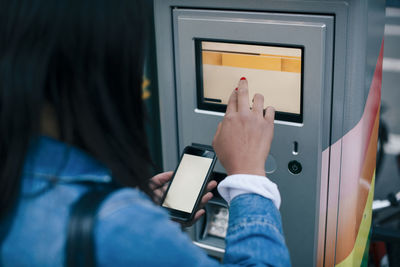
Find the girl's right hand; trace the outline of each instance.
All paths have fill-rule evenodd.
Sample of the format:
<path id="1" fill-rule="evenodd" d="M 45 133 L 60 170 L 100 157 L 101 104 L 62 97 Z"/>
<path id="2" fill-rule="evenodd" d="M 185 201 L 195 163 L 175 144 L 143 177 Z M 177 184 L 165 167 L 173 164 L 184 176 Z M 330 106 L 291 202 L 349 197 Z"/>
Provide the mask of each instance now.
<path id="1" fill-rule="evenodd" d="M 269 106 L 263 116 L 264 99 L 261 94 L 254 94 L 252 110 L 249 105 L 248 84 L 247 79 L 243 78 L 239 81 L 238 87 L 234 90 L 229 99 L 226 113 L 223 120 L 219 125 L 213 140 L 213 146 L 221 163 L 226 170 L 228 175 L 239 174 L 252 174 L 265 176 L 265 163 L 270 150 L 271 144 L 273 137 L 275 109 Z"/>

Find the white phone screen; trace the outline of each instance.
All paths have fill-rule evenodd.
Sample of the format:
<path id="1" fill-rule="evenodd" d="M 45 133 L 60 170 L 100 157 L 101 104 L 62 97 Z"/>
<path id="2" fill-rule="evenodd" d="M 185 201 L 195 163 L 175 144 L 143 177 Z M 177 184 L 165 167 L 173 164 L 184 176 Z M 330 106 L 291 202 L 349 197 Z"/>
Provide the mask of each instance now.
<path id="1" fill-rule="evenodd" d="M 176 172 L 175 176 L 170 186 L 166 197 L 162 205 L 162 206 L 173 209 L 189 213 L 191 213 L 193 209 L 203 184 L 213 160 L 212 158 L 203 157 L 189 154 L 184 154 Z"/>

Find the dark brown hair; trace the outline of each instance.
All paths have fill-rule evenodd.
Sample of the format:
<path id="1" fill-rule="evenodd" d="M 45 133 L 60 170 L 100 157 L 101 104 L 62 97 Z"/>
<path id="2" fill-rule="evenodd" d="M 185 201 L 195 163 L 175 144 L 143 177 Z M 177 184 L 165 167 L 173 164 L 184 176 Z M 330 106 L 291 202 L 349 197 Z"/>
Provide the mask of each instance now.
<path id="1" fill-rule="evenodd" d="M 17 201 L 21 184 L 21 172 L 26 154 L 30 144 L 40 133 L 40 116 L 44 103 L 54 106 L 62 141 L 76 146 L 86 151 L 110 169 L 114 180 L 119 184 L 139 188 L 151 196 L 148 181 L 150 170 L 150 161 L 144 125 L 144 111 L 141 96 L 141 90 L 144 50 L 147 38 L 148 24 L 146 19 L 148 12 L 146 1 L 132 0 L 4 0 L 0 1 L 0 219 L 5 217 Z"/>

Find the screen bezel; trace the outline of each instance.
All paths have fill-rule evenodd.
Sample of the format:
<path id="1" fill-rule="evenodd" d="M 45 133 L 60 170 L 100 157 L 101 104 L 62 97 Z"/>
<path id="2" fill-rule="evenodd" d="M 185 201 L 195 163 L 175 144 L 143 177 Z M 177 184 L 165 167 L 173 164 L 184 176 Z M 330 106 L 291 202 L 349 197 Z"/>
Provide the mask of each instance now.
<path id="1" fill-rule="evenodd" d="M 279 111 L 275 111 L 275 120 L 285 121 L 299 123 L 303 123 L 303 94 L 304 90 L 303 86 L 304 80 L 304 72 L 305 50 L 304 46 L 298 45 L 286 45 L 270 43 L 264 43 L 254 42 L 222 40 L 214 39 L 196 38 L 194 39 L 195 49 L 196 81 L 197 91 L 197 107 L 202 110 L 207 110 L 221 112 L 225 113 L 227 105 L 225 104 L 220 104 L 205 102 L 204 99 L 203 75 L 202 60 L 202 42 L 214 42 L 235 44 L 254 45 L 268 46 L 288 48 L 292 48 L 301 49 L 301 63 L 300 98 L 300 114 L 291 113 Z"/>
<path id="2" fill-rule="evenodd" d="M 169 212 L 170 217 L 183 221 L 188 221 L 192 220 L 195 212 L 201 200 L 203 194 L 213 170 L 216 160 L 216 153 L 211 149 L 202 148 L 198 147 L 191 146 L 187 146 L 183 151 L 180 157 L 178 166 L 176 168 L 173 174 L 171 181 L 168 186 L 167 190 L 165 192 L 161 202 L 161 206 Z M 162 206 L 165 200 L 175 177 L 175 175 L 181 163 L 184 154 L 193 155 L 212 159 L 212 162 L 208 170 L 203 182 L 200 192 L 192 209 L 190 213 L 175 209 Z"/>

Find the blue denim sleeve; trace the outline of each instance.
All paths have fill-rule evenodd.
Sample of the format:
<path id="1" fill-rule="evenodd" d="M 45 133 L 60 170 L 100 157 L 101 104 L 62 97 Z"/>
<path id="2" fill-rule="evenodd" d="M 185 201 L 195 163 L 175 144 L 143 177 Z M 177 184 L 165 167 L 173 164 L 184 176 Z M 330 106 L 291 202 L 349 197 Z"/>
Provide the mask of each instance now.
<path id="1" fill-rule="evenodd" d="M 208 257 L 204 251 L 194 245 L 188 236 L 183 232 L 178 224 L 170 220 L 167 213 L 161 208 L 157 206 L 141 193 L 136 190 L 129 189 L 125 189 L 113 195 L 106 201 L 100 211 L 96 229 L 95 231 L 98 263 L 99 266 L 205 266 L 219 266 L 218 262 Z"/>
<path id="2" fill-rule="evenodd" d="M 236 197 L 230 202 L 229 217 L 229 225 L 226 240 L 226 251 L 224 259 L 224 264 L 231 265 L 258 266 L 291 266 L 289 253 L 284 238 L 282 228 L 280 213 L 271 200 L 255 194 L 244 194 Z"/>
<path id="3" fill-rule="evenodd" d="M 178 224 L 170 221 L 166 212 L 154 204 L 141 193 L 131 189 L 126 189 L 110 197 L 103 206 L 99 214 L 99 218 L 95 232 L 98 262 L 100 266 L 221 266 L 218 262 L 208 257 L 204 251 L 194 245 L 186 234 L 182 232 Z M 242 195 L 234 199 L 231 203 L 230 225 L 227 238 L 227 249 L 224 261 L 228 265 L 257 265 L 286 266 L 290 265 L 289 258 L 282 234 L 279 213 L 271 201 L 256 195 Z"/>

